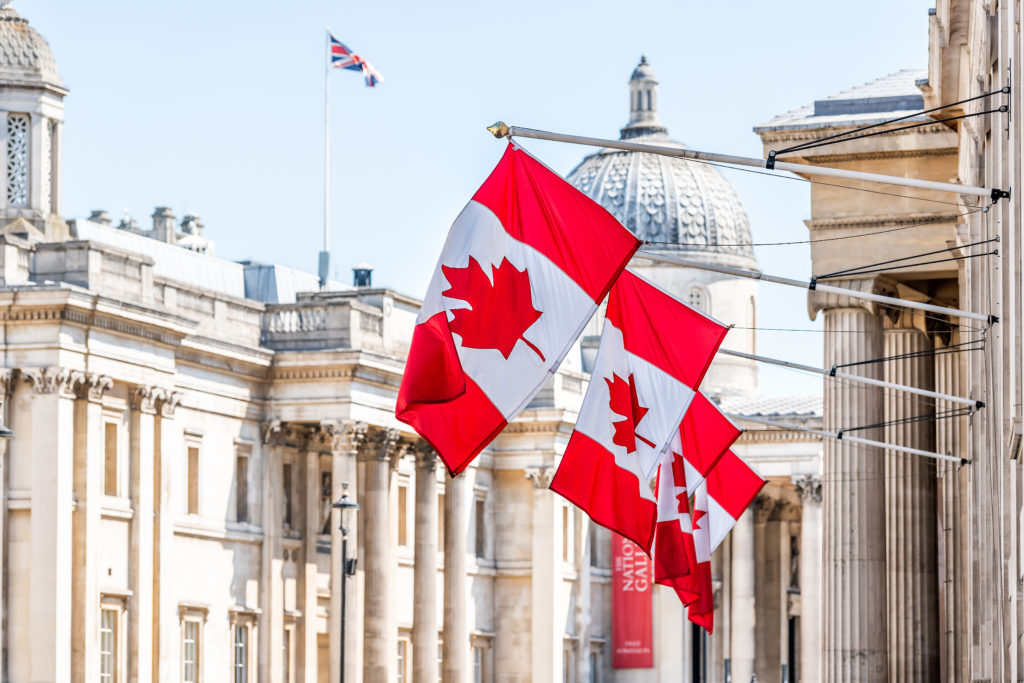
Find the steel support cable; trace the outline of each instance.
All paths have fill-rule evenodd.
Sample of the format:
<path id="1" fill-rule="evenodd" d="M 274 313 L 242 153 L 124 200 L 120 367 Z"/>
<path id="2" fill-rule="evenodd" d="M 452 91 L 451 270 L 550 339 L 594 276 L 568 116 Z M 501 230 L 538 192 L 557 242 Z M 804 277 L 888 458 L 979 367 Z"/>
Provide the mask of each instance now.
<path id="1" fill-rule="evenodd" d="M 729 414 L 728 417 L 735 420 L 753 422 L 790 431 L 799 431 L 837 440 L 841 440 L 845 443 L 850 443 L 907 453 L 939 460 L 944 460 L 966 464 L 971 462 L 970 460 L 951 455 L 934 452 L 901 445 L 882 442 L 855 436 L 844 436 L 842 431 L 838 432 L 833 432 L 790 424 L 762 417 L 737 414 Z"/>
<path id="2" fill-rule="evenodd" d="M 970 408 L 959 408 L 937 412 L 933 414 L 927 414 L 912 416 L 871 424 L 840 429 L 838 433 L 844 435 L 849 432 L 862 431 L 900 425 L 915 424 L 925 422 L 936 422 L 943 419 L 947 419 L 972 415 L 974 411 Z"/>
<path id="3" fill-rule="evenodd" d="M 800 245 L 860 238 L 907 230 L 932 225 L 950 223 L 960 218 L 966 217 L 979 212 L 987 212 L 992 204 L 956 214 L 951 214 L 937 219 L 919 222 L 911 225 L 900 226 L 850 235 L 803 240 L 776 242 L 768 242 L 732 243 L 708 245 L 718 247 L 755 247 Z M 643 245 L 648 246 L 662 245 L 667 246 L 701 246 L 682 242 L 644 240 Z"/>
<path id="4" fill-rule="evenodd" d="M 877 123 L 857 128 L 853 130 L 835 134 L 789 147 L 773 153 L 776 155 L 798 150 L 808 145 L 814 144 L 871 129 L 939 111 L 986 98 L 998 94 L 1010 94 L 1010 86 L 1005 86 L 1000 89 L 929 109 L 916 112 Z"/>
<path id="5" fill-rule="evenodd" d="M 983 339 L 956 343 L 941 347 L 910 352 L 903 354 L 833 365 L 832 372 L 842 368 L 882 363 L 892 361 L 936 356 L 962 352 L 981 351 L 986 347 Z"/>
<path id="6" fill-rule="evenodd" d="M 943 118 L 930 120 L 900 127 L 855 135 L 856 131 L 849 131 L 843 135 L 849 136 L 841 139 L 825 140 L 817 140 L 792 148 L 775 152 L 776 158 L 781 154 L 800 151 L 881 135 L 889 134 L 901 131 L 913 129 L 929 125 L 954 121 L 972 117 L 998 113 L 1006 113 L 1010 109 L 1005 104 L 997 108 Z"/>
<path id="7" fill-rule="evenodd" d="M 986 256 L 999 256 L 998 248 L 991 251 L 974 254 L 955 256 L 927 261 L 898 265 L 851 271 L 845 271 L 835 274 L 828 274 L 820 276 L 813 276 L 812 280 L 817 281 L 825 279 L 833 279 L 841 277 L 849 277 L 884 272 L 889 272 L 906 268 L 950 262 L 966 260 Z"/>
<path id="8" fill-rule="evenodd" d="M 948 252 L 957 249 L 965 249 L 994 242 L 999 242 L 999 237 L 995 237 L 962 245 L 952 246 L 932 251 L 859 266 L 839 271 L 814 276 L 814 278 L 819 280 L 829 278 L 834 278 L 857 273 L 862 270 L 935 255 Z M 918 263 L 912 263 L 900 267 L 911 267 L 917 265 L 923 265 Z"/>

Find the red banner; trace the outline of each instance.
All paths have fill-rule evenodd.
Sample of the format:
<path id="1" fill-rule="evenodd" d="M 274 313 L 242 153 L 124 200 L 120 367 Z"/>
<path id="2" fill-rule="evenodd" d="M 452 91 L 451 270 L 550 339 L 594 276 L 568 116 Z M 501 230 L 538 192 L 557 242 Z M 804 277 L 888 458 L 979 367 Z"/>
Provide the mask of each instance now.
<path id="1" fill-rule="evenodd" d="M 632 541 L 612 533 L 612 604 L 613 668 L 653 668 L 652 595 L 652 564 L 646 554 Z"/>

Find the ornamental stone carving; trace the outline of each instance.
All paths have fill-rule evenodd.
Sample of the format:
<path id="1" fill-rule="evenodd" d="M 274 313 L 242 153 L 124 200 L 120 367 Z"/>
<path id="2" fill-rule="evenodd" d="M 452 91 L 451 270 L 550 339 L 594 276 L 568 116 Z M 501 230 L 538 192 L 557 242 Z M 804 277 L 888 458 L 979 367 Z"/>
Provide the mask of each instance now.
<path id="1" fill-rule="evenodd" d="M 322 453 L 349 453 L 354 454 L 359 451 L 367 437 L 368 425 L 364 422 L 349 420 L 324 420 L 317 425 L 313 434 L 312 441 Z"/>
<path id="2" fill-rule="evenodd" d="M 793 477 L 793 484 L 801 499 L 804 504 L 812 503 L 817 504 L 821 504 L 822 500 L 822 483 L 820 475 L 802 475 Z"/>
<path id="3" fill-rule="evenodd" d="M 157 410 L 157 403 L 163 401 L 166 397 L 166 391 L 159 387 L 151 385 L 141 385 L 134 388 L 130 396 L 130 404 L 132 409 L 151 414 L 155 414 Z"/>
<path id="4" fill-rule="evenodd" d="M 109 376 L 101 375 L 97 373 L 73 373 L 73 380 L 75 384 L 76 392 L 79 398 L 84 398 L 91 402 L 101 402 L 103 394 L 113 386 L 113 380 Z"/>
<path id="5" fill-rule="evenodd" d="M 75 394 L 74 389 L 77 378 L 82 376 L 82 372 L 75 376 L 75 371 L 57 366 L 21 368 L 21 377 L 27 382 L 31 383 L 33 391 L 37 394 L 47 394 L 58 393 L 67 398 L 74 398 Z"/>
<path id="6" fill-rule="evenodd" d="M 425 470 L 428 472 L 435 472 L 440 460 L 436 452 L 430 444 L 425 441 L 421 440 L 411 447 L 415 458 L 415 465 L 418 470 Z"/>
<path id="7" fill-rule="evenodd" d="M 8 397 L 13 390 L 17 375 L 18 370 L 11 368 L 0 368 L 0 411 L 2 411 Z"/>
<path id="8" fill-rule="evenodd" d="M 159 403 L 161 415 L 166 418 L 173 418 L 176 408 L 179 404 L 182 398 L 181 392 L 170 390 L 168 390 L 161 403 Z"/>
<path id="9" fill-rule="evenodd" d="M 524 473 L 526 478 L 532 482 L 534 488 L 543 489 L 549 488 L 555 474 L 556 468 L 552 466 L 537 466 L 535 467 L 526 467 Z"/>
<path id="10" fill-rule="evenodd" d="M 300 449 L 315 448 L 316 427 L 299 423 L 283 422 L 276 420 L 261 422 L 261 438 L 264 445 Z"/>

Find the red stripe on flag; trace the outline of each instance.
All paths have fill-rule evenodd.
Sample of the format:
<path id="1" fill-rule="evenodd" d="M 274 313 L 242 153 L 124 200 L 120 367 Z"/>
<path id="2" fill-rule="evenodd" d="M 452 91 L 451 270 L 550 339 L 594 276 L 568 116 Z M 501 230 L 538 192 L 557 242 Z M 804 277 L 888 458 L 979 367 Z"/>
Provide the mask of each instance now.
<path id="1" fill-rule="evenodd" d="M 593 521 L 630 539 L 650 555 L 656 520 L 656 503 L 640 497 L 639 490 L 639 478 L 616 464 L 614 456 L 593 439 L 578 431 L 574 431 L 550 488 L 587 512 Z"/>
<path id="2" fill-rule="evenodd" d="M 741 458 L 731 451 L 727 451 L 707 476 L 707 495 L 712 498 L 736 521 L 766 483 L 764 479 L 746 464 Z"/>
<path id="3" fill-rule="evenodd" d="M 508 423 L 474 381 L 463 373 L 450 332 L 445 311 L 435 315 L 414 329 L 413 343 L 417 353 L 410 354 L 396 404 L 396 418 L 413 427 L 438 453 L 448 470 L 453 476 L 462 471 Z M 450 461 L 445 454 L 457 454 L 461 458 L 456 462 Z"/>
<path id="4" fill-rule="evenodd" d="M 743 431 L 735 425 L 708 399 L 699 391 L 692 400 L 680 426 L 680 435 L 683 457 L 705 478 Z"/>
<path id="5" fill-rule="evenodd" d="M 726 333 L 729 329 L 685 304 L 627 269 L 618 278 L 608 304 L 606 320 L 622 331 L 625 349 L 644 359 L 691 388 L 698 387 Z"/>
<path id="6" fill-rule="evenodd" d="M 510 143 L 501 162 L 472 198 L 488 207 L 497 217 L 510 235 L 541 252 L 579 285 L 597 304 L 603 299 L 616 275 L 628 262 L 640 245 L 640 241 L 599 205 L 527 154 Z M 526 187 L 533 187 L 530 193 L 521 190 Z"/>

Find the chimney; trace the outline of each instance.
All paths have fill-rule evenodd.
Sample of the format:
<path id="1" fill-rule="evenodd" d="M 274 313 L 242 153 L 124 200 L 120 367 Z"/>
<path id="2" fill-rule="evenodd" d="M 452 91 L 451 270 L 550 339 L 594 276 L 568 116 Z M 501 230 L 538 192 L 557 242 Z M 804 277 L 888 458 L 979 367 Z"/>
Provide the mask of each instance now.
<path id="1" fill-rule="evenodd" d="M 88 220 L 97 223 L 104 225 L 109 226 L 111 222 L 108 212 L 105 210 L 100 209 L 98 210 L 92 210 Z"/>
<path id="2" fill-rule="evenodd" d="M 367 288 L 372 286 L 372 266 L 366 263 L 361 263 L 353 268 L 353 285 L 356 287 L 365 287 Z"/>
<path id="3" fill-rule="evenodd" d="M 181 232 L 187 234 L 198 236 L 202 236 L 203 224 L 199 217 L 193 214 L 186 214 L 183 218 L 181 224 Z"/>
<path id="4" fill-rule="evenodd" d="M 152 238 L 163 242 L 170 243 L 174 243 L 175 227 L 175 216 L 169 207 L 156 207 L 152 215 L 152 230 L 150 234 Z"/>

